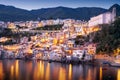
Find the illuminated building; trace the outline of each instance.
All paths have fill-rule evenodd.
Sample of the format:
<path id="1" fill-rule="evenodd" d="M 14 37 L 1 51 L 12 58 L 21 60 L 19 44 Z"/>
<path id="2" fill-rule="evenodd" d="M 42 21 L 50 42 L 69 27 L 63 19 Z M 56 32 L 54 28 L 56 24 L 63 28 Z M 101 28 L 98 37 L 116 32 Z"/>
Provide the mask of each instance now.
<path id="1" fill-rule="evenodd" d="M 101 24 L 109 24 L 114 21 L 114 20 L 116 16 L 116 9 L 114 7 L 112 12 L 107 12 L 94 17 L 90 18 L 89 23 L 89 27 L 93 27 L 98 25 Z"/>
<path id="2" fill-rule="evenodd" d="M 8 22 L 8 28 L 12 29 L 16 28 L 15 24 L 11 22 Z"/>

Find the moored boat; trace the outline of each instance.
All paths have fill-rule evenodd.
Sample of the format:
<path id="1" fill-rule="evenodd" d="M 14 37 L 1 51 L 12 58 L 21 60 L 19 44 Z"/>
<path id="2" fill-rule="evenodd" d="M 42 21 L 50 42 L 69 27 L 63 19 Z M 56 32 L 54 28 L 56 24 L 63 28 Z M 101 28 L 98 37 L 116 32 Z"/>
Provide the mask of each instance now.
<path id="1" fill-rule="evenodd" d="M 120 67 L 120 60 L 114 60 L 114 62 L 112 62 L 111 61 L 110 66 L 116 67 Z"/>

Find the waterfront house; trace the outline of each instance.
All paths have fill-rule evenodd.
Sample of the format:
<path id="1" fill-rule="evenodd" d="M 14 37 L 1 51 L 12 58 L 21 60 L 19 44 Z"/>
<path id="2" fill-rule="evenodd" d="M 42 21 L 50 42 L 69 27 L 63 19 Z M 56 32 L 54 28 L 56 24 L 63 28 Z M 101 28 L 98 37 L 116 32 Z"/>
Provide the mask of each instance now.
<path id="1" fill-rule="evenodd" d="M 60 51 L 54 50 L 50 52 L 49 55 L 49 60 L 57 61 L 61 61 L 61 59 L 62 53 L 58 52 Z"/>
<path id="2" fill-rule="evenodd" d="M 74 48 L 73 51 L 73 55 L 71 55 L 75 58 L 82 59 L 84 54 L 85 54 L 84 48 Z"/>
<path id="3" fill-rule="evenodd" d="M 92 43 L 88 44 L 87 43 L 86 47 L 88 51 L 88 54 L 95 54 L 96 52 L 96 44 Z"/>

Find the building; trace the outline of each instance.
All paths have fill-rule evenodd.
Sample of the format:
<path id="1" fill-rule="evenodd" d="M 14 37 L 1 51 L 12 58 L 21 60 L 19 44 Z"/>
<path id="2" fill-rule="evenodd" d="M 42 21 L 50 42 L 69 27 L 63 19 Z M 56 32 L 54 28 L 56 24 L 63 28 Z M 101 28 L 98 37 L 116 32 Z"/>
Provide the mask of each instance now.
<path id="1" fill-rule="evenodd" d="M 84 48 L 75 49 L 74 47 L 73 52 L 73 57 L 77 58 L 82 59 L 83 55 L 84 54 L 85 54 Z"/>
<path id="2" fill-rule="evenodd" d="M 112 12 L 107 12 L 94 17 L 90 18 L 89 23 L 89 27 L 93 27 L 101 24 L 109 24 L 115 20 L 116 14 L 116 9 L 114 7 Z"/>
<path id="3" fill-rule="evenodd" d="M 27 43 L 28 41 L 28 37 L 24 37 L 20 39 L 20 42 L 23 43 Z"/>
<path id="4" fill-rule="evenodd" d="M 86 27 L 88 26 L 88 22 L 84 21 L 80 21 L 76 23 L 74 23 L 75 33 L 78 35 L 83 35 L 87 34 L 86 31 L 87 31 Z"/>
<path id="5" fill-rule="evenodd" d="M 8 28 L 13 29 L 17 28 L 16 27 L 14 23 L 10 22 L 7 23 Z"/>
<path id="6" fill-rule="evenodd" d="M 33 21 L 32 24 L 32 28 L 34 28 L 38 27 L 38 25 L 39 21 Z"/>
<path id="7" fill-rule="evenodd" d="M 97 45 L 93 43 L 89 44 L 86 46 L 86 47 L 88 51 L 88 54 L 95 54 L 96 52 L 96 47 Z"/>
<path id="8" fill-rule="evenodd" d="M 0 28 L 7 28 L 7 26 L 5 22 L 4 21 L 0 21 Z"/>

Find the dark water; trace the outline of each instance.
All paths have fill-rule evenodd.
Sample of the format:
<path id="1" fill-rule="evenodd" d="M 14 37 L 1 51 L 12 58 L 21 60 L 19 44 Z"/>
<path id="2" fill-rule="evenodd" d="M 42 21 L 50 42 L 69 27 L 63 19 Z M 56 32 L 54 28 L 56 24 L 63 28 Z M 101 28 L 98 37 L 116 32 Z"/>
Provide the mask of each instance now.
<path id="1" fill-rule="evenodd" d="M 55 62 L 49 63 L 45 61 L 30 61 L 14 60 L 1 60 L 0 63 L 0 80 L 120 80 L 120 68 L 108 67 L 91 66 L 89 65 L 73 65 L 69 64 L 53 63 Z"/>

